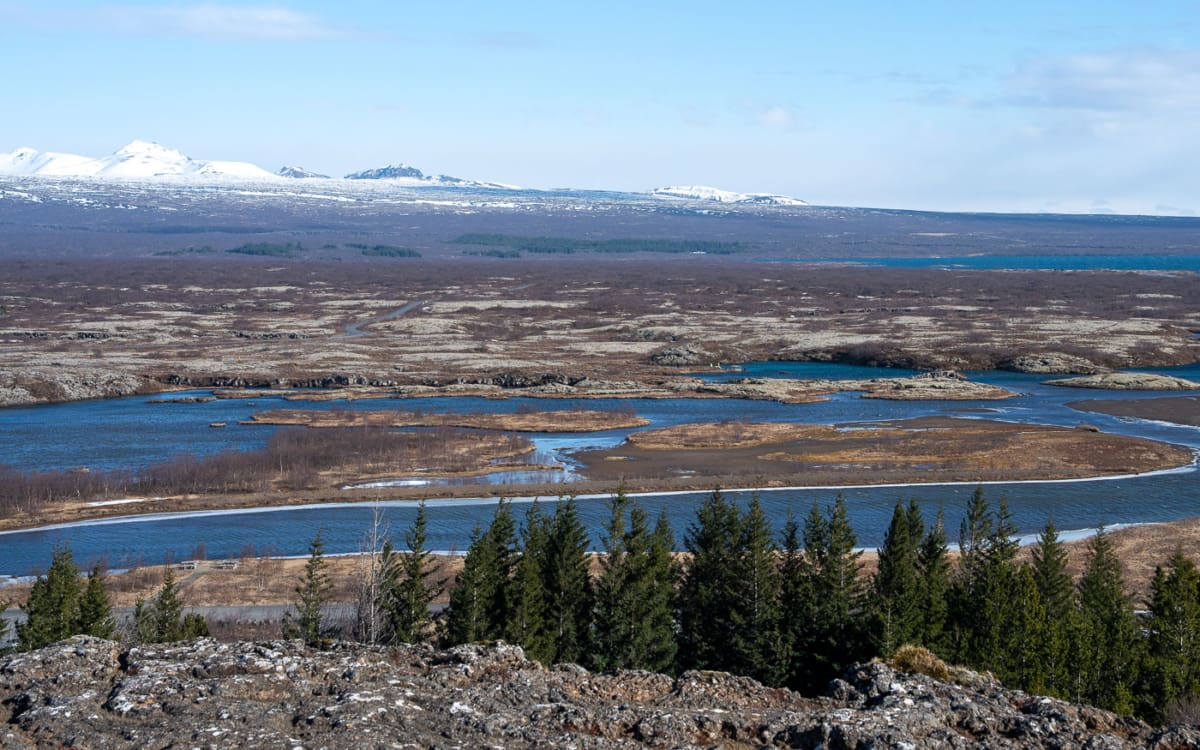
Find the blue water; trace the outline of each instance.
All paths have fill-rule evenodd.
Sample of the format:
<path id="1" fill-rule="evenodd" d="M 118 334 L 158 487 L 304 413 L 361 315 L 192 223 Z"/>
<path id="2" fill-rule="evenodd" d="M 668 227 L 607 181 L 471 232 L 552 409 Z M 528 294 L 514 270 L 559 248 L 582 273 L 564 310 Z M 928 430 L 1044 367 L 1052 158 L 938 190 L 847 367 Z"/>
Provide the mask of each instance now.
<path id="1" fill-rule="evenodd" d="M 144 397 L 0 410 L 0 462 L 19 468 L 137 468 L 187 451 L 196 454 L 261 447 L 277 427 L 236 425 L 255 412 L 273 408 L 420 409 L 431 412 L 512 412 L 521 409 L 633 409 L 657 426 L 706 421 L 798 421 L 830 424 L 939 415 L 1073 426 L 1085 422 L 1110 432 L 1148 437 L 1200 449 L 1200 429 L 1077 412 L 1065 404 L 1091 398 L 1118 399 L 1145 398 L 1164 394 L 1080 390 L 1043 385 L 1046 376 L 1001 372 L 971 373 L 972 379 L 1004 386 L 1022 395 L 1005 401 L 955 402 L 911 402 L 862 399 L 856 394 L 838 394 L 823 403 L 797 404 L 725 399 L 625 400 L 433 398 L 330 402 L 286 402 L 279 393 L 266 392 L 251 400 L 152 404 Z M 320 529 L 330 553 L 358 551 L 372 512 L 368 505 L 281 509 L 165 518 L 137 517 L 123 521 L 0 535 L 0 574 L 27 574 L 47 564 L 55 543 L 70 543 L 81 562 L 104 557 L 112 567 L 188 557 L 201 542 L 212 557 L 233 557 L 251 547 L 274 554 L 304 555 L 309 540 Z M 1200 515 L 1200 473 L 1192 472 L 1096 482 L 1007 484 L 989 488 L 992 498 L 1007 495 L 1021 533 L 1034 533 L 1050 515 L 1061 529 L 1087 529 L 1104 524 L 1162 521 Z M 953 533 L 972 486 L 924 486 L 909 488 L 860 488 L 843 490 L 862 545 L 878 545 L 896 500 L 918 497 L 930 516 L 941 507 Z M 476 524 L 485 523 L 494 511 L 494 499 L 431 501 L 430 505 L 430 545 L 449 552 L 464 549 Z M 892 370 L 813 363 L 768 363 L 748 364 L 741 373 L 713 373 L 712 377 L 874 377 L 902 374 Z M 619 444 L 629 430 L 587 434 L 557 433 L 533 436 L 538 450 L 569 462 L 570 450 Z M 778 528 L 789 510 L 803 515 L 814 502 L 831 503 L 837 490 L 815 489 L 764 492 L 763 503 Z M 704 494 L 649 496 L 642 501 L 654 514 L 665 508 L 680 541 Z M 412 504 L 383 504 L 387 519 L 397 537 L 413 518 Z M 605 498 L 580 500 L 583 519 L 593 530 L 601 527 L 607 514 Z M 1200 380 L 1200 364 L 1156 371 Z M 215 420 L 229 424 L 222 430 L 208 427 Z"/>
<path id="2" fill-rule="evenodd" d="M 859 258 L 823 258 L 807 259 L 789 258 L 771 259 L 771 262 L 812 263 L 832 263 L 901 268 L 959 268 L 983 270 L 1130 270 L 1153 271 L 1183 271 L 1200 272 L 1200 255 L 1123 255 L 987 255 Z"/>

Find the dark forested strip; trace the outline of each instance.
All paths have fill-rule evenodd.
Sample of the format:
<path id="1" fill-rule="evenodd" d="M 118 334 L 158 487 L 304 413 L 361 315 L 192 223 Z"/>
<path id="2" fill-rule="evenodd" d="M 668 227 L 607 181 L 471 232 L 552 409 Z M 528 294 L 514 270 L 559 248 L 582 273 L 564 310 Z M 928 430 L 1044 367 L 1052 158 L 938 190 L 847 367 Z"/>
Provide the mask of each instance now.
<path id="1" fill-rule="evenodd" d="M 917 502 L 897 503 L 873 576 L 864 575 L 842 497 L 826 508 L 814 504 L 802 522 L 790 517 L 778 537 L 771 529 L 755 497 L 743 508 L 717 491 L 700 507 L 683 540 L 684 554 L 671 554 L 672 532 L 663 520 L 653 529 L 637 503 L 621 494 L 613 498 L 596 575 L 583 576 L 585 547 L 571 501 L 560 504 L 552 518 L 535 505 L 518 531 L 510 505 L 501 503 L 492 526 L 476 533 L 440 631 L 444 646 L 501 637 L 523 645 L 532 657 L 547 662 L 574 661 L 596 670 L 630 668 L 672 672 L 709 668 L 748 675 L 765 683 L 816 693 L 855 662 L 922 647 L 944 661 L 991 672 L 1009 686 L 1166 723 L 1200 706 L 1200 574 L 1181 550 L 1157 571 L 1147 611 L 1136 613 L 1108 538 L 1101 528 L 1089 542 L 1086 566 L 1077 583 L 1066 572 L 1066 556 L 1053 524 L 1048 522 L 1027 563 L 1018 560 L 1014 525 L 1003 498 L 993 507 L 980 488 L 974 493 L 958 535 L 959 553 L 953 565 L 941 515 L 926 521 Z"/>

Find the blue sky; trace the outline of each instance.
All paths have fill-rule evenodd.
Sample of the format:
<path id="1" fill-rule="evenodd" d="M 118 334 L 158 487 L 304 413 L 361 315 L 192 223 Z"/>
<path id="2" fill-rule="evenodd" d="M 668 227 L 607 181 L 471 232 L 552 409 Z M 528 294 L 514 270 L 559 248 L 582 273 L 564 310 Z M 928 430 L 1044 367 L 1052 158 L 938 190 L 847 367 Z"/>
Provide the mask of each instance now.
<path id="1" fill-rule="evenodd" d="M 1200 213 L 1200 2 L 1010 2 L 1002 4 L 840 2 L 489 2 L 290 2 L 275 4 L 0 1 L 0 72 L 6 91 L 0 101 L 0 152 L 23 146 L 101 157 L 135 138 L 157 141 L 197 158 L 246 160 L 273 170 L 286 163 L 334 174 L 404 161 L 431 172 L 531 186 L 643 190 L 662 185 L 703 184 L 734 190 L 780 192 L 822 204 L 961 210 Z"/>

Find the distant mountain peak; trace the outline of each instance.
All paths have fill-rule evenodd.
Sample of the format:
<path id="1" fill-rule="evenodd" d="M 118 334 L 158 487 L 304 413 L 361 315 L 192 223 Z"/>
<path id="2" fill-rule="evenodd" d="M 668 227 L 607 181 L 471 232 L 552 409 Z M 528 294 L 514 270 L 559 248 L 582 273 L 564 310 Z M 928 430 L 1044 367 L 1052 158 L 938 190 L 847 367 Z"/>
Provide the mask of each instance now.
<path id="1" fill-rule="evenodd" d="M 299 167 L 289 166 L 283 166 L 275 173 L 281 177 L 299 179 L 329 179 L 328 175 L 316 173 Z"/>
<path id="2" fill-rule="evenodd" d="M 395 165 L 361 171 L 346 175 L 345 179 L 357 180 L 376 179 L 391 179 L 406 178 L 427 179 L 421 170 L 403 163 Z"/>
<path id="3" fill-rule="evenodd" d="M 789 206 L 808 206 L 808 202 L 788 196 L 763 193 L 740 193 L 707 186 L 672 186 L 652 189 L 650 195 L 663 199 L 709 201 L 729 204 Z"/>
<path id="4" fill-rule="evenodd" d="M 75 178 L 152 179 L 161 178 L 236 179 L 276 179 L 271 173 L 247 162 L 194 160 L 180 151 L 150 141 L 133 140 L 107 157 L 95 158 L 56 152 L 40 152 L 31 148 L 21 148 L 7 154 L 0 154 L 0 175 Z"/>

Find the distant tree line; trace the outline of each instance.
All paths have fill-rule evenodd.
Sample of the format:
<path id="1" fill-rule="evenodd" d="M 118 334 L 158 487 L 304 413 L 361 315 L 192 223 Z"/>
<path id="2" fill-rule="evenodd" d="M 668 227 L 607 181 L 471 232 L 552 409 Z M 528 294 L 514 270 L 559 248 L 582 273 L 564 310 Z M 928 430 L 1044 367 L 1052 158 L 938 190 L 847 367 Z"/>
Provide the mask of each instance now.
<path id="1" fill-rule="evenodd" d="M 421 253 L 413 249 L 389 245 L 380 244 L 370 245 L 363 243 L 347 243 L 346 246 L 350 248 L 359 250 L 363 256 L 374 257 L 385 257 L 418 258 L 422 257 Z"/>
<path id="2" fill-rule="evenodd" d="M 255 243 L 246 243 L 226 250 L 225 253 L 255 256 L 278 257 L 288 258 L 293 257 L 304 250 L 301 244 L 297 242 L 280 243 L 259 242 Z"/>
<path id="3" fill-rule="evenodd" d="M 578 252 L 620 254 L 644 252 L 677 254 L 698 253 L 725 255 L 740 253 L 746 248 L 742 243 L 704 240 L 638 239 L 580 239 L 542 236 L 534 237 L 487 233 L 471 233 L 461 235 L 450 241 L 454 244 L 509 248 L 513 250 L 547 254 L 573 254 Z"/>

